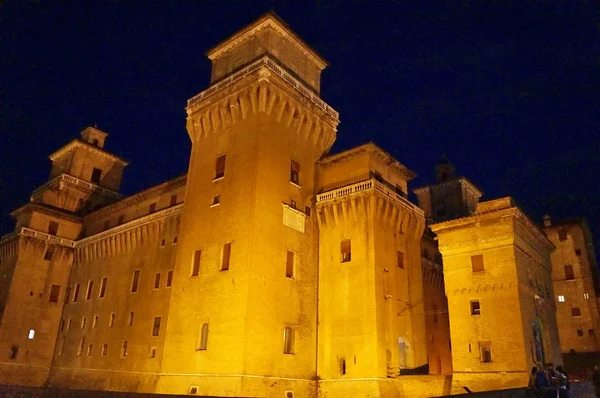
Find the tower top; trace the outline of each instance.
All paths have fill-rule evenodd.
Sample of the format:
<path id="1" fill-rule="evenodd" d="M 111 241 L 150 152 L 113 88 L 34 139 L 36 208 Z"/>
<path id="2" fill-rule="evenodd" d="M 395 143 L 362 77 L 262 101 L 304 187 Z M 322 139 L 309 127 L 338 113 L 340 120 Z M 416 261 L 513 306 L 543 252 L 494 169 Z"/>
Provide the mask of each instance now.
<path id="1" fill-rule="evenodd" d="M 271 11 L 267 13 L 205 53 L 212 63 L 211 84 L 223 79 L 232 73 L 264 56 L 274 58 L 276 62 L 297 76 L 318 94 L 320 86 L 320 72 L 327 67 L 327 62 L 313 49 L 295 34 L 283 20 Z"/>
<path id="2" fill-rule="evenodd" d="M 105 140 L 108 135 L 108 133 L 102 131 L 95 127 L 90 126 L 85 129 L 80 133 L 83 140 L 91 144 L 103 149 Z"/>

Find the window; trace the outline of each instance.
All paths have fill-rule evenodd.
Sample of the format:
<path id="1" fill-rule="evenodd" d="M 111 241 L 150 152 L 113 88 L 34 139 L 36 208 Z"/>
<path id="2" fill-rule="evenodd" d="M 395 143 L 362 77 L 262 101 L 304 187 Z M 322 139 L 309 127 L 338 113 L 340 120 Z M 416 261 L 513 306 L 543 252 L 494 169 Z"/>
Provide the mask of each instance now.
<path id="1" fill-rule="evenodd" d="M 109 320 L 109 325 L 107 325 L 111 328 L 114 327 L 116 315 L 116 313 L 111 313 Z"/>
<path id="2" fill-rule="evenodd" d="M 59 330 L 62 332 L 63 330 L 64 332 L 65 322 L 63 318 L 60 322 L 60 326 Z"/>
<path id="3" fill-rule="evenodd" d="M 97 316 L 98 315 L 94 316 L 92 324 L 92 328 L 96 328 L 97 326 L 98 321 L 99 317 Z"/>
<path id="4" fill-rule="evenodd" d="M 30 329 L 28 334 L 28 338 L 29 340 L 33 340 L 35 336 L 35 330 L 31 329 Z"/>
<path id="5" fill-rule="evenodd" d="M 190 386 L 188 394 L 191 395 L 196 395 L 198 392 L 198 386 Z"/>
<path id="6" fill-rule="evenodd" d="M 54 248 L 53 246 L 49 246 L 46 250 L 46 251 L 44 255 L 44 260 L 51 261 L 53 257 L 54 253 Z"/>
<path id="7" fill-rule="evenodd" d="M 577 336 L 579 337 L 583 337 L 584 333 L 583 334 L 583 329 L 577 329 L 576 332 L 577 332 Z"/>
<path id="8" fill-rule="evenodd" d="M 565 228 L 560 228 L 558 231 L 558 236 L 560 241 L 566 241 L 567 239 L 567 233 Z"/>
<path id="9" fill-rule="evenodd" d="M 154 317 L 154 319 L 152 331 L 152 336 L 155 337 L 159 336 L 160 332 L 161 321 L 161 317 Z"/>
<path id="10" fill-rule="evenodd" d="M 217 157 L 215 165 L 215 175 L 214 179 L 218 179 L 224 177 L 225 173 L 226 155 L 222 155 L 218 157 Z"/>
<path id="11" fill-rule="evenodd" d="M 9 352 L 9 359 L 13 360 L 17 358 L 18 350 L 19 350 L 19 346 L 17 345 L 12 345 Z"/>
<path id="12" fill-rule="evenodd" d="M 229 270 L 230 262 L 231 247 L 231 243 L 226 243 L 223 245 L 222 256 L 221 270 Z"/>
<path id="13" fill-rule="evenodd" d="M 162 274 L 158 273 L 156 275 L 155 273 L 154 288 L 154 289 L 158 289 L 160 287 L 160 283 L 161 275 Z"/>
<path id="14" fill-rule="evenodd" d="M 75 288 L 73 296 L 73 303 L 76 303 L 78 300 L 80 285 L 78 282 L 75 286 Z"/>
<path id="15" fill-rule="evenodd" d="M 305 207 L 305 215 L 309 217 L 311 216 L 311 207 L 307 205 Z"/>
<path id="16" fill-rule="evenodd" d="M 89 344 L 87 350 L 87 355 L 90 356 L 92 355 L 93 344 Z"/>
<path id="17" fill-rule="evenodd" d="M 82 329 L 84 329 L 86 325 L 87 319 L 85 316 L 83 318 L 82 316 L 80 327 Z"/>
<path id="18" fill-rule="evenodd" d="M 104 298 L 106 293 L 107 281 L 107 277 L 103 277 L 105 278 L 102 278 L 99 292 L 99 298 Z"/>
<path id="19" fill-rule="evenodd" d="M 204 323 L 201 329 L 199 342 L 198 346 L 198 350 L 206 350 L 207 348 L 207 344 L 209 329 L 208 323 Z"/>
<path id="20" fill-rule="evenodd" d="M 106 343 L 102 345 L 101 355 L 103 356 L 107 356 L 108 347 L 108 343 L 107 345 Z"/>
<path id="21" fill-rule="evenodd" d="M 170 206 L 173 206 L 177 204 L 177 195 L 175 194 L 176 195 L 171 195 L 170 200 Z"/>
<path id="22" fill-rule="evenodd" d="M 589 300 L 589 293 L 583 293 L 583 297 L 585 300 Z"/>
<path id="23" fill-rule="evenodd" d="M 172 244 L 177 244 L 178 242 L 178 237 L 176 234 L 173 238 Z"/>
<path id="24" fill-rule="evenodd" d="M 156 203 L 151 203 L 149 207 L 149 214 L 151 214 L 155 212 L 156 210 Z"/>
<path id="25" fill-rule="evenodd" d="M 49 302 L 58 303 L 60 292 L 60 285 L 52 284 L 51 286 L 49 298 Z"/>
<path id="26" fill-rule="evenodd" d="M 290 251 L 287 251 L 286 260 L 286 277 L 289 278 L 293 278 L 294 276 L 294 252 Z"/>
<path id="27" fill-rule="evenodd" d="M 124 215 L 120 215 L 118 218 L 118 220 L 117 225 L 121 225 L 124 221 Z"/>
<path id="28" fill-rule="evenodd" d="M 67 322 L 67 330 L 70 330 L 71 328 L 71 319 L 68 319 Z"/>
<path id="29" fill-rule="evenodd" d="M 134 317 L 134 312 L 130 312 L 129 315 L 127 324 L 128 326 L 132 326 L 133 325 Z"/>
<path id="30" fill-rule="evenodd" d="M 404 269 L 404 259 L 403 252 L 399 251 L 397 251 L 397 264 L 398 268 Z"/>
<path id="31" fill-rule="evenodd" d="M 589 337 L 593 337 L 595 334 L 594 329 L 588 329 L 588 335 Z"/>
<path id="32" fill-rule="evenodd" d="M 471 256 L 472 273 L 473 272 L 479 272 L 484 271 L 484 268 L 483 255 L 480 254 Z"/>
<path id="33" fill-rule="evenodd" d="M 86 295 L 86 300 L 90 300 L 92 295 L 93 286 L 93 282 L 91 279 L 88 283 Z"/>
<path id="34" fill-rule="evenodd" d="M 285 394 L 285 398 L 294 398 L 294 392 L 292 391 L 286 391 Z"/>
<path id="35" fill-rule="evenodd" d="M 291 182 L 299 186 L 300 184 L 299 177 L 300 165 L 297 161 L 291 160 L 290 177 L 290 182 Z"/>
<path id="36" fill-rule="evenodd" d="M 166 244 L 166 239 L 162 239 L 160 245 L 160 247 L 164 247 Z"/>
<path id="37" fill-rule="evenodd" d="M 138 290 L 140 274 L 141 271 L 139 270 L 135 270 L 133 275 L 131 287 L 131 293 L 136 293 Z"/>
<path id="38" fill-rule="evenodd" d="M 125 358 L 127 356 L 128 350 L 128 341 L 124 340 L 122 343 L 121 352 L 121 358 Z"/>
<path id="39" fill-rule="evenodd" d="M 481 311 L 480 310 L 480 304 L 478 300 L 475 300 L 470 302 L 471 315 L 480 315 Z"/>
<path id="40" fill-rule="evenodd" d="M 293 354 L 294 342 L 294 332 L 292 328 L 290 327 L 285 327 L 284 330 L 284 344 L 283 353 L 286 354 Z"/>
<path id="41" fill-rule="evenodd" d="M 148 357 L 151 358 L 155 358 L 156 356 L 156 350 L 157 350 L 156 346 L 150 346 L 149 348 Z"/>
<path id="42" fill-rule="evenodd" d="M 193 277 L 199 275 L 200 269 L 201 257 L 202 251 L 200 250 L 196 250 L 193 255 L 192 264 L 191 276 Z"/>
<path id="43" fill-rule="evenodd" d="M 340 358 L 339 361 L 339 370 L 341 375 L 345 375 L 346 373 L 346 362 L 345 358 Z"/>
<path id="44" fill-rule="evenodd" d="M 343 263 L 352 261 L 351 260 L 351 240 L 347 239 L 341 242 L 341 262 Z"/>
<path id="45" fill-rule="evenodd" d="M 575 249 L 575 253 L 577 256 L 581 256 L 582 253 L 580 249 Z"/>
<path id="46" fill-rule="evenodd" d="M 565 280 L 573 280 L 575 279 L 574 274 L 573 266 L 571 265 L 565 265 L 564 268 L 565 276 Z"/>
<path id="47" fill-rule="evenodd" d="M 57 222 L 53 221 L 50 221 L 49 223 L 48 230 L 48 234 L 53 235 L 57 235 L 58 227 L 59 226 Z"/>
<path id="48" fill-rule="evenodd" d="M 290 200 L 290 207 L 294 209 L 298 208 L 297 207 L 297 202 L 295 200 L 291 199 Z"/>
<path id="49" fill-rule="evenodd" d="M 492 362 L 491 342 L 480 342 L 480 358 L 481 362 Z"/>
<path id="50" fill-rule="evenodd" d="M 84 349 L 85 343 L 85 338 L 81 338 L 80 341 L 79 348 L 78 346 L 77 356 L 81 356 Z"/>
<path id="51" fill-rule="evenodd" d="M 559 295 L 558 298 L 558 302 L 565 302 L 565 296 L 563 295 Z"/>
<path id="52" fill-rule="evenodd" d="M 93 168 L 91 178 L 91 182 L 97 184 L 99 184 L 101 179 L 102 174 L 102 170 L 97 168 Z"/>
<path id="53" fill-rule="evenodd" d="M 170 270 L 167 272 L 166 287 L 171 287 L 172 285 L 173 274 L 173 270 Z"/>
<path id="54" fill-rule="evenodd" d="M 220 195 L 214 195 L 212 199 L 211 206 L 216 206 L 220 204 Z"/>
<path id="55" fill-rule="evenodd" d="M 576 307 L 572 307 L 571 311 L 572 313 L 572 317 L 580 317 L 581 315 L 581 313 L 580 308 Z"/>

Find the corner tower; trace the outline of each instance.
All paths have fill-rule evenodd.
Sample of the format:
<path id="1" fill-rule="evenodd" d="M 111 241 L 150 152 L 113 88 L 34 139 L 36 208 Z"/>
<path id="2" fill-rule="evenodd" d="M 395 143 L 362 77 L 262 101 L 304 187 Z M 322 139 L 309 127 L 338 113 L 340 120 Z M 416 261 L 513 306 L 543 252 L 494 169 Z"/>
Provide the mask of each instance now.
<path id="1" fill-rule="evenodd" d="M 309 397 L 316 395 L 317 234 L 316 221 L 311 217 L 315 183 L 315 163 L 333 144 L 339 119 L 337 113 L 320 99 L 320 73 L 326 66 L 325 61 L 304 43 L 276 15 L 267 14 L 208 52 L 212 64 L 211 87 L 187 101 L 187 128 L 192 144 L 184 208 L 174 277 L 170 316 L 168 322 L 163 371 L 174 376 L 164 376 L 159 386 L 159 392 L 180 393 L 195 391 L 200 394 L 227 396 L 263 396 L 290 392 Z"/>

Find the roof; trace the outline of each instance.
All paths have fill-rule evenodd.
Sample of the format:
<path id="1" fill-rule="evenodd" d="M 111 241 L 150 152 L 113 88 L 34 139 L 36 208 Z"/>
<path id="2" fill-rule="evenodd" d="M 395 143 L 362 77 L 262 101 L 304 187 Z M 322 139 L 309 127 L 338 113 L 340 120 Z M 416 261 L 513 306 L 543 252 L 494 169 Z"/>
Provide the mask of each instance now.
<path id="1" fill-rule="evenodd" d="M 76 138 L 50 155 L 49 158 L 52 162 L 66 154 L 73 149 L 77 147 L 83 147 L 99 154 L 125 166 L 129 164 L 129 162 L 100 148 L 89 143 L 79 138 Z"/>
<path id="2" fill-rule="evenodd" d="M 428 188 L 432 188 L 436 186 L 440 186 L 454 182 L 462 182 L 475 191 L 480 195 L 478 196 L 483 196 L 483 191 L 481 190 L 474 184 L 464 176 L 460 176 L 453 178 L 446 181 L 432 184 L 414 189 L 413 191 L 415 194 L 419 194 Z"/>
<path id="3" fill-rule="evenodd" d="M 272 11 L 269 11 L 253 22 L 206 52 L 207 57 L 212 61 L 218 58 L 224 53 L 228 51 L 236 45 L 252 36 L 257 32 L 267 27 L 272 27 L 285 37 L 290 37 L 293 43 L 303 52 L 318 66 L 322 69 L 328 66 L 327 61 L 311 47 L 296 35 L 284 21 Z"/>

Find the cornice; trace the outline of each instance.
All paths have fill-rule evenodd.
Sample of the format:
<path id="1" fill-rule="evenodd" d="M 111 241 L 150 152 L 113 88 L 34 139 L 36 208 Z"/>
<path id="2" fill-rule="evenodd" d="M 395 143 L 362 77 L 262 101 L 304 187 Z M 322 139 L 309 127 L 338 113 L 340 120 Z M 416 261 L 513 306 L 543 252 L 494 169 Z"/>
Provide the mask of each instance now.
<path id="1" fill-rule="evenodd" d="M 81 217 L 74 214 L 58 208 L 41 203 L 30 202 L 9 213 L 16 218 L 22 213 L 29 210 L 37 210 L 43 213 L 65 219 L 75 222 L 79 223 L 82 221 Z"/>
<path id="2" fill-rule="evenodd" d="M 128 165 L 127 161 L 100 148 L 90 144 L 78 138 L 76 138 L 49 156 L 49 159 L 53 162 L 68 154 L 71 151 L 77 148 L 83 148 L 95 154 L 105 158 L 116 162 L 124 166 Z"/>
<path id="3" fill-rule="evenodd" d="M 86 192 L 93 192 L 119 199 L 124 196 L 115 191 L 110 190 L 93 183 L 85 181 L 65 173 L 63 173 L 52 179 L 32 192 L 31 199 L 33 202 L 34 197 L 39 194 L 44 190 L 52 188 L 56 186 L 61 187 L 65 184 L 69 184 L 81 189 Z"/>
<path id="4" fill-rule="evenodd" d="M 413 192 L 418 195 L 423 192 L 425 192 L 429 189 L 433 190 L 437 190 L 442 189 L 447 186 L 458 182 L 464 187 L 473 193 L 479 198 L 479 197 L 483 196 L 483 192 L 477 188 L 474 184 L 464 177 L 459 177 L 454 179 L 426 186 L 413 189 Z"/>
<path id="5" fill-rule="evenodd" d="M 185 185 L 187 181 L 187 174 L 184 175 L 147 189 L 131 196 L 125 198 L 120 201 L 104 207 L 88 214 L 84 217 L 85 221 L 91 221 L 96 220 L 116 211 L 136 204 L 160 194 L 170 191 Z"/>
<path id="6" fill-rule="evenodd" d="M 290 42 L 304 54 L 322 71 L 327 66 L 327 62 L 293 32 L 287 26 L 283 21 L 272 13 L 267 13 L 249 26 L 239 31 L 227 39 L 211 49 L 207 51 L 206 55 L 212 61 L 220 57 L 225 53 L 252 37 L 262 30 L 267 28 L 271 28 L 285 38 L 291 38 Z"/>
<path id="7" fill-rule="evenodd" d="M 18 233 L 19 235 L 23 236 L 27 236 L 53 244 L 66 247 L 73 248 L 75 247 L 75 241 L 68 239 L 62 238 L 39 231 L 30 228 L 22 227 Z"/>

